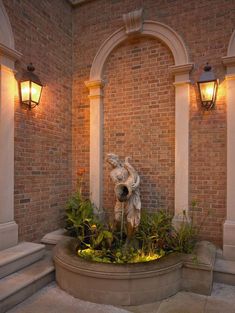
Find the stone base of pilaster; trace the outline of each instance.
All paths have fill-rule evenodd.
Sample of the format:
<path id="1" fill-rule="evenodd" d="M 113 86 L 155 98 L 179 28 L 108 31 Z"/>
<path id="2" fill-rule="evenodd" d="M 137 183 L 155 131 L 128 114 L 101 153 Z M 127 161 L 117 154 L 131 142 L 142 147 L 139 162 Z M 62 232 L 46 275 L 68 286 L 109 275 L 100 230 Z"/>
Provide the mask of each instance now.
<path id="1" fill-rule="evenodd" d="M 227 220 L 226 220 L 223 226 L 223 255 L 225 259 L 235 261 L 235 221 Z"/>
<path id="2" fill-rule="evenodd" d="M 14 222 L 16 221 L 13 221 L 5 223 L 0 223 L 0 251 L 11 247 L 17 245 L 18 241 L 18 225 Z"/>
<path id="3" fill-rule="evenodd" d="M 191 220 L 189 216 L 188 215 L 188 211 L 185 211 L 185 215 L 182 213 L 178 213 L 177 215 L 175 214 L 172 220 L 172 222 L 173 226 L 177 229 L 179 229 L 182 224 L 182 223 L 191 222 Z"/>

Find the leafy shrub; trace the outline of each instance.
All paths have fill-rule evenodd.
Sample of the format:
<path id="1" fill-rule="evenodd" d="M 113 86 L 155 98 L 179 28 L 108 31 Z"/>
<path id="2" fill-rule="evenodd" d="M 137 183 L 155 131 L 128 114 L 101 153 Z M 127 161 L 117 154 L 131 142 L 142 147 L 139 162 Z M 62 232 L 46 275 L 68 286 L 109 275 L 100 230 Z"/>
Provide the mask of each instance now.
<path id="1" fill-rule="evenodd" d="M 77 191 L 69 200 L 67 204 L 66 211 L 66 225 L 65 227 L 68 232 L 69 236 L 80 238 L 83 242 L 85 239 L 89 234 L 90 225 L 93 223 L 94 217 L 93 212 L 93 208 L 91 202 L 88 200 L 83 200 L 80 191 Z"/>
<path id="2" fill-rule="evenodd" d="M 107 224 L 99 220 L 93 213 L 93 207 L 91 202 L 82 198 L 80 191 L 77 191 L 68 202 L 66 210 L 66 228 L 69 234 L 77 239 L 77 251 L 78 255 L 86 259 L 98 262 L 113 263 L 132 263 L 145 262 L 158 259 L 165 255 L 175 251 L 185 253 L 191 253 L 195 245 L 199 229 L 193 223 L 193 219 L 188 219 L 184 211 L 183 220 L 181 224 L 178 228 L 174 228 L 172 224 L 172 217 L 164 211 L 160 211 L 155 213 L 146 213 L 143 209 L 142 212 L 140 224 L 132 241 L 128 242 L 124 228 L 123 233 L 114 229 L 113 225 Z"/>
<path id="3" fill-rule="evenodd" d="M 174 251 L 177 251 L 183 253 L 192 253 L 194 247 L 196 243 L 199 231 L 198 227 L 194 225 L 194 220 L 192 216 L 192 218 L 188 218 L 185 211 L 183 211 L 183 219 L 179 226 L 179 227 L 174 229 L 174 234 L 172 242 L 172 246 Z"/>
<path id="4" fill-rule="evenodd" d="M 172 220 L 172 216 L 163 211 L 160 211 L 156 213 L 152 213 L 142 212 L 140 224 L 137 232 L 136 237 L 139 241 L 140 246 L 142 250 L 146 252 L 146 253 L 156 251 L 160 252 L 162 250 L 167 251 L 171 250 L 171 240 L 173 231 Z"/>

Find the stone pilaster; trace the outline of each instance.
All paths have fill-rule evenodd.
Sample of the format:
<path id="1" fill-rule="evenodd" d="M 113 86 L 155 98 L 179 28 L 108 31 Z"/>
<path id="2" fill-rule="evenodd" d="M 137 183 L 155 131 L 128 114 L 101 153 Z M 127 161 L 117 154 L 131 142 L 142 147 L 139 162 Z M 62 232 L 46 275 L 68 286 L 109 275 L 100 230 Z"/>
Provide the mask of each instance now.
<path id="1" fill-rule="evenodd" d="M 182 214 L 183 210 L 188 211 L 189 199 L 189 119 L 190 97 L 190 83 L 189 74 L 193 67 L 193 64 L 186 64 L 182 66 L 172 66 L 172 71 L 175 76 L 175 144 L 175 208 L 174 221 L 177 222 L 182 220 Z"/>
<path id="2" fill-rule="evenodd" d="M 235 198 L 234 194 L 235 178 L 235 122 L 235 56 L 223 57 L 223 62 L 226 67 L 227 74 L 226 75 L 226 79 L 227 115 L 227 213 L 226 220 L 223 227 L 223 254 L 226 259 L 235 260 Z"/>
<path id="3" fill-rule="evenodd" d="M 97 80 L 93 81 L 88 81 L 84 84 L 89 88 L 90 108 L 90 198 L 92 202 L 98 210 L 102 210 L 103 178 L 103 92 L 104 82 L 101 80 Z"/>

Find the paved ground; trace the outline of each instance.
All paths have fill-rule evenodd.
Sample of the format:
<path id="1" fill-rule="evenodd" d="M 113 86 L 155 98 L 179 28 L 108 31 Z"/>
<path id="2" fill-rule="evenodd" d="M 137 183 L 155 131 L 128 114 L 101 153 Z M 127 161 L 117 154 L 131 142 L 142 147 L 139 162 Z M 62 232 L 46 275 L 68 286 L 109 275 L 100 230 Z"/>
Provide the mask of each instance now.
<path id="1" fill-rule="evenodd" d="M 128 313 L 132 312 L 137 313 L 212 313 L 235 313 L 235 286 L 231 286 L 220 284 L 214 284 L 212 296 L 208 297 L 186 292 L 179 292 L 174 296 L 160 302 L 153 303 L 134 307 L 122 307 L 122 308 L 106 305 L 95 304 L 77 299 L 67 294 L 58 287 L 56 283 L 52 283 L 38 292 L 27 300 L 17 306 L 6 313 Z"/>

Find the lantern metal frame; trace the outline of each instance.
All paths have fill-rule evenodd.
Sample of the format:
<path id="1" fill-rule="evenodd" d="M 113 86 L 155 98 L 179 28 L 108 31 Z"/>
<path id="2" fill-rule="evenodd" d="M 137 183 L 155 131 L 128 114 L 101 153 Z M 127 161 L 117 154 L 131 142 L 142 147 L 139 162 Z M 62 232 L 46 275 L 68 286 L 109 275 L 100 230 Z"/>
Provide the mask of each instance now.
<path id="1" fill-rule="evenodd" d="M 219 81 L 216 77 L 213 71 L 212 72 L 212 67 L 211 67 L 208 62 L 204 68 L 204 72 L 201 75 L 197 83 L 199 91 L 201 104 L 204 109 L 209 110 L 214 108 L 216 101 L 217 93 L 218 89 Z M 202 94 L 201 85 L 207 83 L 211 83 L 214 82 L 213 91 L 212 95 L 210 100 L 203 100 Z"/>
<path id="2" fill-rule="evenodd" d="M 31 62 L 27 67 L 27 70 L 24 70 L 20 78 L 21 79 L 18 79 L 19 90 L 20 98 L 20 102 L 23 107 L 30 110 L 38 105 L 39 105 L 41 97 L 43 86 L 40 79 L 39 78 L 34 72 L 35 70 L 35 68 Z M 32 96 L 31 94 L 32 88 L 32 83 L 39 85 L 41 87 L 40 94 L 38 101 L 36 102 L 32 100 Z M 22 99 L 22 95 L 21 84 L 28 81 L 29 83 L 29 99 L 25 101 Z"/>

